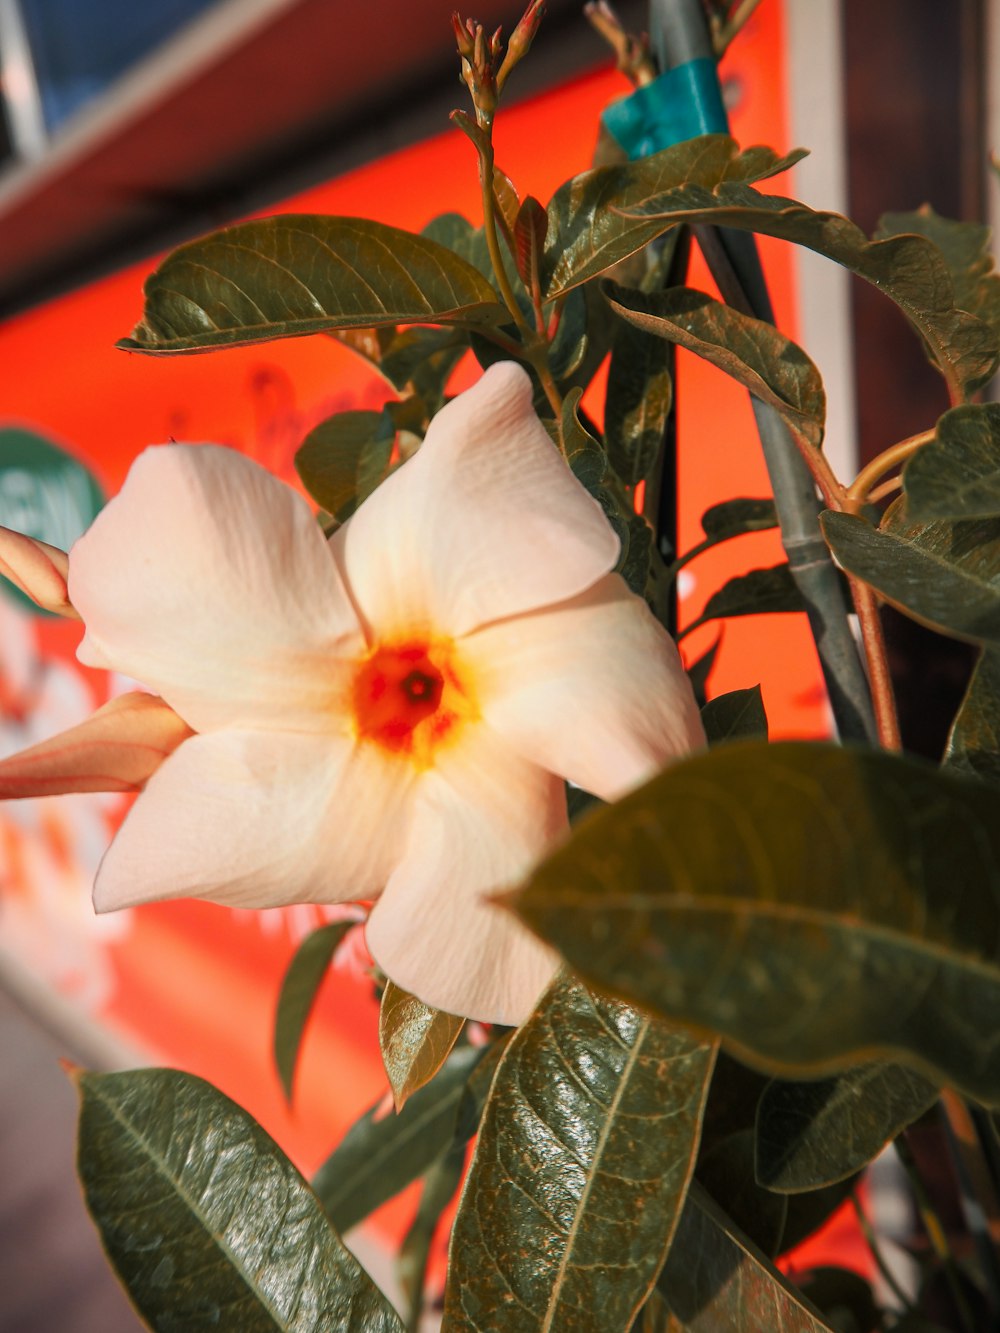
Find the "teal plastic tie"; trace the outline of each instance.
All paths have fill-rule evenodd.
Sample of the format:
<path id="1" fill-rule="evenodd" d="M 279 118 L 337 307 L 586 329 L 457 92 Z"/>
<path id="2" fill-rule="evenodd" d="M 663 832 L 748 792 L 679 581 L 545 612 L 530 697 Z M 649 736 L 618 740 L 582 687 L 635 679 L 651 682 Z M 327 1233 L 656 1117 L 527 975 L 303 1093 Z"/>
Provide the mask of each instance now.
<path id="1" fill-rule="evenodd" d="M 728 132 L 728 121 L 722 99 L 715 61 L 708 56 L 675 67 L 606 108 L 602 115 L 603 124 L 632 160 L 639 159 L 688 139 L 707 134 Z"/>

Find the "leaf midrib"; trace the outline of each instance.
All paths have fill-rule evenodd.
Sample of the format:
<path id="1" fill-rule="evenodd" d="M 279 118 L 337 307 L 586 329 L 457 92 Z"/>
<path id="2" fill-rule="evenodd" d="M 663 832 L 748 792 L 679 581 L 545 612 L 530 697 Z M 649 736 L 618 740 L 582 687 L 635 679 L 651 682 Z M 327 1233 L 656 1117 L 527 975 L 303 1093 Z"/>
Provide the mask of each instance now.
<path id="1" fill-rule="evenodd" d="M 205 1232 L 208 1238 L 223 1255 L 246 1288 L 257 1300 L 279 1333 L 289 1333 L 289 1325 L 282 1320 L 273 1306 L 251 1281 L 237 1261 L 238 1254 L 209 1223 L 210 1219 L 182 1186 L 179 1178 L 170 1171 L 168 1161 L 133 1124 L 130 1120 L 121 1113 L 117 1103 L 105 1095 L 100 1087 L 91 1086 L 88 1091 L 105 1109 L 120 1126 L 131 1140 L 158 1169 L 158 1174 L 165 1179 Z"/>

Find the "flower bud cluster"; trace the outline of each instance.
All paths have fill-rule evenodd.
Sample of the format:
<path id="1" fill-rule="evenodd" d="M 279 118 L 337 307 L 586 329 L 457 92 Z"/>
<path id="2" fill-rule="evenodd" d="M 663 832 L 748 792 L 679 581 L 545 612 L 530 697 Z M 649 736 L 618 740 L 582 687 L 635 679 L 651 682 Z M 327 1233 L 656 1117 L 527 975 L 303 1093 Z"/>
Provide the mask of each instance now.
<path id="1" fill-rule="evenodd" d="M 458 51 L 462 61 L 462 77 L 470 92 L 479 124 L 485 126 L 492 122 L 504 84 L 515 66 L 522 60 L 529 50 L 544 13 L 544 0 L 532 0 L 503 50 L 502 29 L 498 28 L 488 39 L 481 24 L 471 19 L 464 19 L 456 12 L 451 15 Z"/>

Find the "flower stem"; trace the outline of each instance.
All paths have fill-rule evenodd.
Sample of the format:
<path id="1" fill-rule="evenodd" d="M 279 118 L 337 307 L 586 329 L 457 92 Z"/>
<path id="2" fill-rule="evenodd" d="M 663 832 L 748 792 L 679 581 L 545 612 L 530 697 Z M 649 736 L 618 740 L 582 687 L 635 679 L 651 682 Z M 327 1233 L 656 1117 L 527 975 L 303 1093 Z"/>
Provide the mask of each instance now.
<path id="1" fill-rule="evenodd" d="M 748 21 L 762 0 L 741 0 L 735 6 L 729 18 L 713 34 L 713 44 L 716 57 L 720 59 L 728 47 Z"/>
<path id="2" fill-rule="evenodd" d="M 900 465 L 914 453 L 935 437 L 935 430 L 929 430 L 908 438 L 886 449 L 864 467 L 846 491 L 843 506 L 847 512 L 856 513 L 861 509 L 875 485 L 884 475 Z"/>
<path id="3" fill-rule="evenodd" d="M 857 1196 L 856 1190 L 852 1190 L 850 1197 L 853 1208 L 863 1235 L 879 1272 L 903 1308 L 908 1313 L 916 1313 L 913 1303 L 903 1290 L 884 1257 L 871 1224 Z"/>
<path id="4" fill-rule="evenodd" d="M 948 1240 L 947 1234 L 928 1194 L 918 1169 L 914 1155 L 904 1135 L 899 1135 L 894 1142 L 896 1151 L 909 1179 L 919 1214 L 931 1245 L 938 1260 L 941 1264 L 954 1303 L 965 1333 L 975 1333 L 975 1322 L 961 1285 L 960 1271 Z"/>
<path id="5" fill-rule="evenodd" d="M 557 423 L 562 421 L 563 400 L 551 371 L 548 361 L 548 347 L 546 342 L 537 342 L 534 347 L 525 349 L 548 400 L 553 409 Z"/>
<path id="6" fill-rule="evenodd" d="M 494 164 L 494 151 L 492 143 L 492 121 L 480 126 L 483 140 L 478 144 L 481 189 L 484 221 L 484 231 L 491 263 L 500 293 L 518 328 L 523 331 L 528 329 L 507 274 L 499 242 L 496 219 L 496 208 L 493 186 Z"/>
<path id="7" fill-rule="evenodd" d="M 878 600 L 873 588 L 859 579 L 850 576 L 849 582 L 867 659 L 870 688 L 879 742 L 886 750 L 899 751 L 902 745 L 891 675 L 889 668 L 883 629 L 879 613 Z"/>

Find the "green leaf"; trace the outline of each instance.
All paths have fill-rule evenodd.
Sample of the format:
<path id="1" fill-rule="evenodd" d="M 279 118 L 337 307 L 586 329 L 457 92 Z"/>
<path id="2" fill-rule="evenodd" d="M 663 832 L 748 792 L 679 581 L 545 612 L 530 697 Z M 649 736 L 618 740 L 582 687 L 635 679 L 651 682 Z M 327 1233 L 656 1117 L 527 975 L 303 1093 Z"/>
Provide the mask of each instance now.
<path id="1" fill-rule="evenodd" d="M 925 444 L 909 459 L 903 472 L 903 482 L 909 516 L 915 520 L 990 518 L 1000 515 L 1000 404 L 990 403 L 978 405 L 964 405 L 947 412 L 937 423 L 934 439 Z"/>
<path id="2" fill-rule="evenodd" d="M 397 1316 L 334 1231 L 304 1179 L 269 1136 L 246 1112 L 202 1079 L 177 1071 L 152 1069 L 108 1075 L 80 1074 L 79 1170 L 86 1198 L 109 1256 L 136 1307 L 152 1328 L 163 1330 L 219 1329 L 239 1333 L 293 1330 L 297 1333 L 402 1333 Z"/>
<path id="3" fill-rule="evenodd" d="M 709 745 L 716 745 L 733 740 L 760 737 L 767 738 L 768 726 L 760 685 L 743 689 L 735 690 L 710 700 L 701 710 L 702 719 Z"/>
<path id="4" fill-rule="evenodd" d="M 878 239 L 903 233 L 914 233 L 924 236 L 935 244 L 942 254 L 953 282 L 956 305 L 980 318 L 1000 333 L 1000 275 L 996 270 L 990 248 L 992 229 L 985 225 L 948 219 L 937 214 L 926 204 L 915 212 L 886 214 L 880 220 L 875 234 Z"/>
<path id="5" fill-rule="evenodd" d="M 625 499 L 617 496 L 609 478 L 606 486 L 597 497 L 602 504 L 621 541 L 621 548 L 615 571 L 621 575 L 631 590 L 641 596 L 645 594 L 649 581 L 653 547 L 653 531 L 644 516 L 635 512 Z M 610 506 L 605 500 L 609 493 L 613 497 Z M 614 513 L 609 512 L 614 505 Z"/>
<path id="6" fill-rule="evenodd" d="M 582 393 L 582 389 L 576 388 L 571 390 L 564 400 L 560 425 L 560 433 L 563 451 L 571 470 L 577 478 L 592 494 L 596 494 L 606 473 L 606 457 L 600 444 L 581 424 L 578 415 L 578 408 Z"/>
<path id="7" fill-rule="evenodd" d="M 423 1311 L 423 1296 L 430 1251 L 444 1211 L 452 1201 L 460 1186 L 465 1166 L 465 1144 L 454 1144 L 428 1172 L 415 1217 L 400 1246 L 397 1262 L 397 1271 L 401 1288 L 410 1308 L 410 1316 L 407 1322 L 408 1333 L 417 1333 Z"/>
<path id="8" fill-rule="evenodd" d="M 509 897 L 510 905 L 588 981 L 666 1017 L 720 1035 L 747 1061 L 787 1078 L 830 1074 L 875 1057 L 899 1058 L 987 1103 L 1000 1101 L 1000 1051 L 988 1016 L 1000 1012 L 1000 792 L 898 755 L 815 743 L 750 742 L 724 746 L 679 762 L 624 799 L 591 815 L 565 844 L 537 867 L 525 888 Z"/>
<path id="9" fill-rule="evenodd" d="M 1000 646 L 1000 518 L 919 524 L 909 520 L 905 497 L 899 498 L 888 510 L 878 530 L 864 519 L 845 513 L 825 512 L 820 516 L 823 533 L 839 563 L 849 572 L 869 583 L 888 601 L 914 619 L 955 638 Z"/>
<path id="10" fill-rule="evenodd" d="M 666 191 L 677 191 L 700 202 L 713 199 L 715 191 L 729 183 L 759 180 L 788 168 L 804 155 L 801 149 L 781 158 L 768 148 L 754 147 L 741 153 L 735 141 L 725 135 L 711 135 L 683 142 L 634 162 L 598 167 L 580 174 L 561 186 L 548 205 L 549 220 L 542 287 L 547 300 L 555 299 L 574 287 L 602 273 L 654 239 L 664 228 L 661 220 L 622 215 L 617 209 L 635 209 Z"/>
<path id="11" fill-rule="evenodd" d="M 518 273 L 526 287 L 530 290 L 539 273 L 548 223 L 548 216 L 542 204 L 530 194 L 521 203 L 515 222 L 513 233 L 515 256 Z"/>
<path id="12" fill-rule="evenodd" d="M 430 1168 L 452 1144 L 467 1083 L 483 1052 L 466 1046 L 453 1052 L 435 1079 L 411 1096 L 401 1112 L 378 1115 L 382 1104 L 376 1103 L 351 1129 L 316 1174 L 312 1186 L 337 1229 L 344 1233 Z"/>
<path id="13" fill-rule="evenodd" d="M 432 405 L 436 411 L 443 402 L 445 384 L 452 370 L 469 346 L 467 334 L 461 329 L 414 326 L 398 331 L 387 343 L 381 357 L 380 370 L 397 391 L 402 392 L 408 388 Z"/>
<path id="14" fill-rule="evenodd" d="M 415 997 L 388 981 L 384 990 L 380 1009 L 379 1038 L 383 1061 L 392 1091 L 397 1112 L 401 1111 L 410 1096 L 429 1082 L 445 1062 L 465 1023 L 464 1019 L 429 1007 Z"/>
<path id="15" fill-rule="evenodd" d="M 433 240 L 368 220 L 307 215 L 283 215 L 227 228 L 174 250 L 145 283 L 145 313 L 131 336 L 117 343 L 125 350 L 159 353 L 191 352 L 332 330 L 407 323 L 504 322 L 509 318 L 489 281 L 470 263 Z"/>
<path id="16" fill-rule="evenodd" d="M 608 379 L 604 423 L 608 454 L 611 464 L 625 485 L 631 488 L 647 478 L 659 455 L 673 398 L 673 386 L 670 372 L 671 352 L 668 344 L 631 324 L 625 324 L 616 330 Z"/>
<path id="17" fill-rule="evenodd" d="M 520 199 L 516 188 L 510 178 L 498 168 L 494 166 L 493 179 L 493 191 L 498 213 L 498 220 L 512 238 L 515 223 L 520 207 Z"/>
<path id="18" fill-rule="evenodd" d="M 682 630 L 683 637 L 710 620 L 723 617 L 755 614 L 797 612 L 805 609 L 801 594 L 793 578 L 787 561 L 775 566 L 753 570 L 730 579 L 709 598 L 700 616 Z"/>
<path id="19" fill-rule="evenodd" d="M 387 472 L 396 434 L 396 427 L 391 414 L 386 411 L 353 410 L 334 414 L 309 432 L 294 458 L 296 470 L 307 491 L 320 506 L 342 521 L 372 492 Z"/>
<path id="20" fill-rule="evenodd" d="M 554 378 L 560 383 L 564 383 L 580 371 L 591 345 L 588 327 L 590 313 L 587 290 L 575 288 L 565 300 L 553 341 L 549 349 L 549 365 Z M 588 382 L 593 372 L 584 366 L 582 388 Z"/>
<path id="21" fill-rule="evenodd" d="M 707 539 L 714 544 L 746 533 L 772 529 L 778 527 L 778 519 L 773 500 L 766 498 L 737 498 L 711 506 L 702 516 L 701 524 Z"/>
<path id="22" fill-rule="evenodd" d="M 737 1330 L 741 1333 L 829 1333 L 829 1329 L 810 1304 L 760 1252 L 696 1183 L 691 1187 L 676 1236 L 658 1285 L 676 1321 L 677 1333 L 719 1333 L 723 1330 Z"/>
<path id="23" fill-rule="evenodd" d="M 758 1180 L 770 1190 L 793 1192 L 812 1190 L 849 1178 L 870 1162 L 895 1135 L 918 1118 L 937 1100 L 939 1088 L 909 1068 L 895 1063 L 875 1062 L 852 1069 L 837 1077 L 806 1082 L 774 1081 L 766 1088 L 758 1104 L 756 1135 L 756 1172 Z"/>
<path id="24" fill-rule="evenodd" d="M 948 737 L 944 761 L 951 770 L 1000 784 L 1000 654 L 994 650 L 983 649 Z"/>
<path id="25" fill-rule="evenodd" d="M 754 1170 L 754 1134 L 751 1128 L 733 1134 L 715 1144 L 699 1158 L 695 1176 L 699 1183 L 749 1239 L 767 1255 L 773 1257 L 780 1251 L 788 1205 L 786 1197 L 763 1188 L 757 1181 Z"/>
<path id="26" fill-rule="evenodd" d="M 456 1144 L 429 1170 L 412 1223 L 400 1246 L 396 1266 L 399 1282 L 409 1306 L 408 1333 L 417 1333 L 424 1310 L 424 1288 L 432 1245 L 441 1223 L 441 1216 L 458 1192 L 465 1169 L 465 1145 Z"/>
<path id="27" fill-rule="evenodd" d="M 629 1007 L 592 996 L 578 983 L 562 976 L 554 984 L 531 1019 L 514 1035 L 497 1073 L 454 1228 L 443 1330 L 540 1330 L 577 1328 L 624 1329 L 648 1295 L 670 1241 L 692 1168 L 715 1048 Z"/>
<path id="28" fill-rule="evenodd" d="M 330 922 L 311 932 L 298 948 L 283 978 L 276 1011 L 273 1044 L 274 1060 L 286 1098 L 291 1100 L 295 1073 L 304 1030 L 321 986 L 336 951 L 346 934 L 358 922 L 351 920 Z"/>
<path id="29" fill-rule="evenodd" d="M 645 332 L 688 349 L 730 375 L 761 400 L 773 406 L 794 431 L 817 449 L 822 442 L 826 409 L 824 388 L 818 370 L 804 351 L 769 324 L 746 315 L 697 290 L 681 287 L 650 293 L 632 290 L 607 282 L 603 289 L 614 313 Z"/>
<path id="30" fill-rule="evenodd" d="M 931 358 L 944 377 L 955 402 L 993 375 L 1000 352 L 997 333 L 988 323 L 956 305 L 955 291 L 946 261 L 935 244 L 923 236 L 907 235 L 869 241 L 855 224 L 839 214 L 815 211 L 789 198 L 761 194 L 742 181 L 706 189 L 686 183 L 665 187 L 661 196 L 623 202 L 621 195 L 612 193 L 604 202 L 608 208 L 626 207 L 629 220 L 637 225 L 658 220 L 662 229 L 679 224 L 722 226 L 751 231 L 805 246 L 829 258 L 875 285 L 896 303 L 921 336 Z M 651 239 L 646 229 L 643 240 Z"/>

